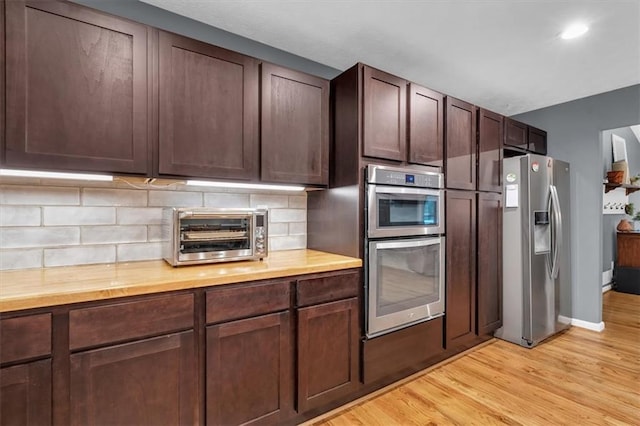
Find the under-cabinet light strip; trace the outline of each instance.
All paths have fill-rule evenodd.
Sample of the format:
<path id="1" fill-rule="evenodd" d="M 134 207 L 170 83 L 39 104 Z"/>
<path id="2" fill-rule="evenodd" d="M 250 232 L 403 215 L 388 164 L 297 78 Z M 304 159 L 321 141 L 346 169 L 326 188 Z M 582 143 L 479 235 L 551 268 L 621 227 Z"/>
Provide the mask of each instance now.
<path id="1" fill-rule="evenodd" d="M 67 179 L 74 180 L 106 181 L 113 181 L 113 177 L 109 175 L 78 173 L 53 172 L 30 170 L 1 169 L 0 170 L 0 176 L 26 177 L 37 178 Z"/>
<path id="2" fill-rule="evenodd" d="M 247 189 L 291 191 L 305 191 L 305 186 L 281 185 L 259 184 L 223 182 L 192 180 L 187 180 L 185 185 L 211 187 L 230 188 Z"/>

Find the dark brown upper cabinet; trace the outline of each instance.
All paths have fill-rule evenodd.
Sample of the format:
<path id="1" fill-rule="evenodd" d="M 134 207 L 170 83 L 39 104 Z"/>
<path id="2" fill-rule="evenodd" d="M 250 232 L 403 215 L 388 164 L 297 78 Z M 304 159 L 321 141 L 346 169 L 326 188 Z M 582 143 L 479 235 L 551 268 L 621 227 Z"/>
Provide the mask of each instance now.
<path id="1" fill-rule="evenodd" d="M 263 62 L 261 66 L 261 180 L 267 182 L 290 183 L 317 185 L 327 185 L 329 166 L 329 82 L 324 79 Z"/>
<path id="2" fill-rule="evenodd" d="M 446 131 L 445 138 L 446 162 L 445 166 L 446 174 L 446 187 L 455 189 L 476 190 L 476 119 L 475 106 L 455 98 L 447 96 L 445 102 L 446 107 L 445 120 Z"/>
<path id="3" fill-rule="evenodd" d="M 513 147 L 530 152 L 545 155 L 547 154 L 547 132 L 506 117 L 504 119 L 504 142 L 505 148 Z"/>
<path id="4" fill-rule="evenodd" d="M 255 59 L 224 49 L 184 37 L 159 31 L 159 129 L 158 174 L 170 175 L 253 180 L 258 179 L 258 64 Z"/>
<path id="5" fill-rule="evenodd" d="M 48 169 L 147 174 L 149 170 L 148 140 L 149 136 L 149 108 L 148 27 L 67 2 L 47 1 L 14 0 L 3 2 L 6 16 L 6 131 L 5 164 L 9 166 Z"/>
<path id="6" fill-rule="evenodd" d="M 444 109 L 443 102 L 444 95 L 412 83 L 409 86 L 409 97 L 408 118 L 409 126 L 408 149 L 408 162 L 412 163 L 443 167 L 443 157 L 444 153 L 443 140 L 443 113 Z"/>
<path id="7" fill-rule="evenodd" d="M 363 94 L 364 100 L 363 129 L 363 155 L 369 157 L 375 157 L 389 160 L 406 161 L 406 105 L 407 81 L 403 79 L 364 65 L 364 83 Z"/>
<path id="8" fill-rule="evenodd" d="M 528 148 L 528 141 L 527 128 L 526 124 L 505 117 L 504 122 L 504 145 L 512 146 L 518 148 L 525 150 Z"/>
<path id="9" fill-rule="evenodd" d="M 543 155 L 547 155 L 547 132 L 543 130 L 530 126 L 528 126 L 528 150 L 535 153 Z"/>
<path id="10" fill-rule="evenodd" d="M 478 111 L 478 174 L 477 189 L 481 191 L 485 191 L 502 192 L 502 167 L 501 169 L 502 155 L 503 125 L 503 116 L 481 108 Z"/>

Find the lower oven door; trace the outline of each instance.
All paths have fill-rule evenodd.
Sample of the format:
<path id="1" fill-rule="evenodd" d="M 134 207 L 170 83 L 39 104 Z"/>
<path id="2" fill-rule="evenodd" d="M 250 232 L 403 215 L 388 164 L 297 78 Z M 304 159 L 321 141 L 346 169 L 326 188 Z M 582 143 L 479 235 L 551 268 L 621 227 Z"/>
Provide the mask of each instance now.
<path id="1" fill-rule="evenodd" d="M 444 315 L 445 302 L 444 295 L 444 270 L 445 237 L 432 237 L 426 238 L 369 241 L 368 246 L 367 271 L 367 337 L 374 337 L 413 324 Z"/>

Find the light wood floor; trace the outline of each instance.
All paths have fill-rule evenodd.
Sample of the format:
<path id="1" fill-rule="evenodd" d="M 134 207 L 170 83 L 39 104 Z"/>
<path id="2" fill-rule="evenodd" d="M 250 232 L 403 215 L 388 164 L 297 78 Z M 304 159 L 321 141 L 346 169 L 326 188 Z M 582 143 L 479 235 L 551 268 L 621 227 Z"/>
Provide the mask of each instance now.
<path id="1" fill-rule="evenodd" d="M 531 350 L 498 339 L 453 361 L 435 368 L 400 386 L 318 421 L 313 424 L 332 426 L 355 425 L 482 425 L 497 424 L 522 425 L 640 425 L 640 296 L 626 294 L 610 291 L 604 295 L 603 319 L 607 328 L 600 333 L 574 327 Z"/>

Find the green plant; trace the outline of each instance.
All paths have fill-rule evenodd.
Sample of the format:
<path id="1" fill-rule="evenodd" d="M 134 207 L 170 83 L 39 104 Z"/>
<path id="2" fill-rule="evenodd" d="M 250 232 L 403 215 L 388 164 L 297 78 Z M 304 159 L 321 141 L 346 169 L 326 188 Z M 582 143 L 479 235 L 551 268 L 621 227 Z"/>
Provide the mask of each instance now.
<path id="1" fill-rule="evenodd" d="M 635 208 L 633 203 L 627 203 L 625 206 L 625 214 L 630 215 L 628 216 L 633 216 L 635 211 Z"/>
<path id="2" fill-rule="evenodd" d="M 640 174 L 636 175 L 629 178 L 631 184 L 633 185 L 637 185 L 640 184 Z"/>

